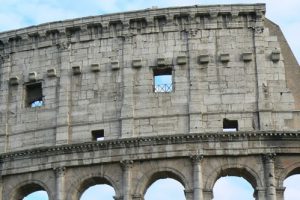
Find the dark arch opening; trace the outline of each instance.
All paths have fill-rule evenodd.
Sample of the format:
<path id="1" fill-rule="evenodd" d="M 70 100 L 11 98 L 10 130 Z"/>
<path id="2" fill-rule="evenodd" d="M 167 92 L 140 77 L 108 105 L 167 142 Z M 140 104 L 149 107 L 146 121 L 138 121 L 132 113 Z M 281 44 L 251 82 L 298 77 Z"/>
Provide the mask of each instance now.
<path id="1" fill-rule="evenodd" d="M 45 200 L 50 198 L 49 197 L 49 196 L 46 190 L 40 185 L 36 183 L 31 183 L 20 187 L 17 191 L 14 197 L 12 198 L 15 199 L 20 200 L 27 199 L 29 198 L 26 198 L 27 196 L 36 192 L 43 191 L 46 193 L 47 193 L 47 199 L 46 197 Z M 40 199 L 43 200 L 44 200 L 44 199 Z M 44 194 L 43 196 L 45 196 Z"/>
<path id="2" fill-rule="evenodd" d="M 83 181 L 78 191 L 78 200 L 88 200 L 89 198 L 89 196 L 93 195 L 98 197 L 105 196 L 104 200 L 105 199 L 109 199 L 109 198 L 113 199 L 116 194 L 115 190 L 112 184 L 106 179 L 102 177 L 91 177 L 93 178 L 89 178 Z"/>
<path id="3" fill-rule="evenodd" d="M 298 168 L 296 168 L 290 172 L 289 173 L 285 179 L 283 183 L 284 188 L 285 186 L 284 195 L 284 199 L 287 200 L 297 200 L 299 199 L 300 183 L 300 167 Z"/>

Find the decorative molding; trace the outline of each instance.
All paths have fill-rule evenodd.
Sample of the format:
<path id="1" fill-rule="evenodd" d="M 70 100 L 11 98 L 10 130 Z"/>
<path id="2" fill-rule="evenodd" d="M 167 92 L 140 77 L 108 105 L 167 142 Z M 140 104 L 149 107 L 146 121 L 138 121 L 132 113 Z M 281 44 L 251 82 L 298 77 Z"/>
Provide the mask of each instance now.
<path id="1" fill-rule="evenodd" d="M 191 155 L 190 158 L 193 164 L 196 164 L 202 161 L 204 157 L 203 155 Z"/>
<path id="2" fill-rule="evenodd" d="M 64 167 L 56 167 L 58 168 L 54 168 L 55 174 L 56 177 L 60 177 L 65 175 L 66 168 Z"/>
<path id="3" fill-rule="evenodd" d="M 263 158 L 265 162 L 274 162 L 274 161 L 276 157 L 276 153 L 267 153 L 263 155 Z"/>
<path id="4" fill-rule="evenodd" d="M 204 142 L 222 142 L 231 141 L 229 142 L 238 141 L 251 141 L 253 140 L 268 141 L 273 139 L 277 141 L 279 136 L 281 140 L 300 140 L 300 131 L 275 131 L 243 132 L 239 132 L 229 133 L 224 132 L 214 133 L 207 133 L 171 135 L 167 135 L 147 137 L 140 137 L 121 139 L 105 140 L 100 142 L 98 141 L 96 142 L 73 144 L 56 146 L 52 147 L 48 147 L 36 148 L 6 153 L 1 154 L 0 157 L 1 160 L 15 160 L 19 158 L 21 159 L 25 157 L 27 158 L 31 156 L 59 155 L 68 153 L 83 152 L 88 152 L 92 151 L 113 149 L 120 148 L 139 147 L 152 145 L 179 144 L 185 144 Z"/>
<path id="5" fill-rule="evenodd" d="M 246 5 L 210 6 L 190 6 L 174 8 L 155 9 L 151 9 L 99 16 L 87 17 L 80 19 L 76 19 L 50 23 L 49 28 L 42 24 L 38 26 L 30 27 L 17 30 L 0 33 L 1 43 L 4 49 L 12 48 L 14 52 L 23 50 L 26 45 L 30 48 L 38 48 L 56 45 L 62 49 L 66 49 L 68 45 L 61 44 L 62 41 L 67 43 L 84 42 L 101 38 L 107 38 L 132 35 L 133 34 L 138 34 L 174 31 L 183 30 L 188 31 L 193 27 L 198 26 L 194 30 L 190 32 L 191 37 L 197 35 L 197 29 L 218 29 L 218 22 L 217 18 L 224 15 L 233 16 L 231 20 L 227 22 L 225 26 L 227 29 L 234 28 L 245 28 L 243 16 L 254 16 L 256 18 L 246 17 L 248 26 L 254 29 L 256 33 L 262 33 L 264 29 L 261 25 L 263 22 L 265 10 L 265 4 L 253 4 L 251 5 Z M 257 27 L 252 27 L 254 23 Z"/>
<path id="6" fill-rule="evenodd" d="M 133 160 L 121 160 L 120 163 L 123 170 L 125 171 L 132 167 L 134 162 Z"/>

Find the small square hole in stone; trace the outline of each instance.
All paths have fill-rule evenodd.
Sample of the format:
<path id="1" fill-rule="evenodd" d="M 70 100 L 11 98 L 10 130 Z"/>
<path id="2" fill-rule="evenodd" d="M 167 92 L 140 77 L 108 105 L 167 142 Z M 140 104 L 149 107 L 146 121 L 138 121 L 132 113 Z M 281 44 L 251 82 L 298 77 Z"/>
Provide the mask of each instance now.
<path id="1" fill-rule="evenodd" d="M 94 130 L 90 133 L 92 133 L 92 141 L 103 141 L 104 139 L 104 130 L 102 129 L 98 130 Z"/>
<path id="2" fill-rule="evenodd" d="M 229 120 L 225 118 L 223 120 L 223 131 L 226 132 L 233 132 L 238 131 L 238 120 Z"/>

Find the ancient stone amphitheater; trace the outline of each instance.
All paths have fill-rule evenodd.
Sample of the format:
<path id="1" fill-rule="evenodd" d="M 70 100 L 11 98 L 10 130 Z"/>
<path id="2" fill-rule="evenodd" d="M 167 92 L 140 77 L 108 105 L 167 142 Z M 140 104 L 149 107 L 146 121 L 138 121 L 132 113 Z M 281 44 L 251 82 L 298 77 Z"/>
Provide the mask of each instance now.
<path id="1" fill-rule="evenodd" d="M 78 200 L 86 189 L 96 184 L 109 184 L 114 188 L 117 200 L 142 200 L 148 187 L 156 180 L 169 177 L 179 181 L 185 187 L 186 200 L 209 200 L 213 198 L 212 187 L 221 176 L 241 176 L 251 184 L 255 191 L 253 195 L 258 200 L 283 200 L 283 181 L 290 176 L 300 172 L 300 111 L 299 66 L 278 26 L 265 17 L 265 4 L 240 5 L 196 6 L 145 10 L 82 18 L 43 24 L 22 29 L 0 33 L 0 132 L 1 200 L 19 200 L 31 192 L 44 189 L 51 200 Z"/>

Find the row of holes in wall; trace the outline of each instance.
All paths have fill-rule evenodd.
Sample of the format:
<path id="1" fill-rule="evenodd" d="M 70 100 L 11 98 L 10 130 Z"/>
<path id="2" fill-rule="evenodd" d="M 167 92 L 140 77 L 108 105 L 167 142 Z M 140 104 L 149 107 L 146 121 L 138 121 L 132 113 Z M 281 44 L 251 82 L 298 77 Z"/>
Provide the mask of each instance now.
<path id="1" fill-rule="evenodd" d="M 223 131 L 226 132 L 233 132 L 238 131 L 238 121 L 236 120 L 231 120 L 224 118 L 223 121 Z M 91 133 L 92 137 L 92 141 L 103 141 L 104 139 L 104 130 L 102 129 L 98 129 L 100 130 L 92 130 Z"/>

